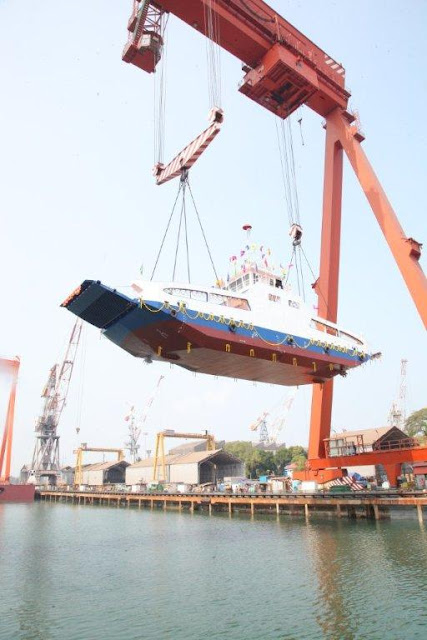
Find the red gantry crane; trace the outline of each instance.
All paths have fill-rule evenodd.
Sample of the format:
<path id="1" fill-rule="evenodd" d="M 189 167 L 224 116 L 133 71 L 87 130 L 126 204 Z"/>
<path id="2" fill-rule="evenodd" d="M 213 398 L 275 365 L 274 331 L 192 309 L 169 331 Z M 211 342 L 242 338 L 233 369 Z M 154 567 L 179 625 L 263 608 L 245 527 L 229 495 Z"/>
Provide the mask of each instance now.
<path id="1" fill-rule="evenodd" d="M 345 86 L 345 69 L 262 0 L 135 0 L 128 25 L 129 37 L 122 59 L 150 73 L 154 71 L 162 53 L 164 15 L 170 12 L 241 60 L 244 74 L 239 91 L 284 120 L 300 106 L 306 105 L 325 119 L 326 130 L 321 254 L 319 276 L 314 286 L 318 299 L 318 315 L 332 322 L 337 322 L 343 168 L 343 157 L 345 153 L 364 192 L 424 324 L 427 329 L 427 280 L 419 263 L 422 245 L 411 237 L 406 236 L 390 203 L 361 145 L 364 139 L 354 115 L 347 110 L 350 94 Z M 355 463 L 354 455 L 350 461 L 344 457 L 329 459 L 324 445 L 330 435 L 333 392 L 333 380 L 314 386 L 313 393 L 309 448 L 309 470 L 305 476 L 323 480 L 339 476 L 338 468 Z M 427 459 L 427 448 L 409 446 L 403 450 L 359 454 L 357 464 L 384 464 L 391 484 L 395 486 L 399 463 Z M 168 175 L 168 166 L 161 169 Z"/>

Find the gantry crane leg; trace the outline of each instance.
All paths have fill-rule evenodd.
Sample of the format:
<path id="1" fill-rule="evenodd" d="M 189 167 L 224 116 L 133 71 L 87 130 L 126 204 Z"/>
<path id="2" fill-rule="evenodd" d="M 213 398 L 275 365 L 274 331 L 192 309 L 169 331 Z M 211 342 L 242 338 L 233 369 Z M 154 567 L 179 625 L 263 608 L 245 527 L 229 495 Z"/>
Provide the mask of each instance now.
<path id="1" fill-rule="evenodd" d="M 360 143 L 363 139 L 355 124 L 351 123 L 346 113 L 337 108 L 327 117 L 327 125 L 340 141 L 361 186 L 367 198 L 379 225 L 420 315 L 425 327 L 427 328 L 427 279 L 419 263 L 422 245 L 413 239 L 406 236 L 392 207 Z"/>
<path id="2" fill-rule="evenodd" d="M 319 277 L 315 285 L 315 289 L 318 296 L 318 315 L 336 323 L 337 319 L 340 251 L 342 195 L 343 159 L 343 150 L 334 130 L 326 125 L 323 209 L 321 248 L 321 255 Z M 331 423 L 333 392 L 333 380 L 320 385 L 314 385 L 313 390 L 309 445 L 308 459 L 325 457 L 324 439 L 329 437 Z"/>
<path id="3" fill-rule="evenodd" d="M 373 211 L 425 326 L 427 327 L 427 279 L 418 262 L 421 252 L 421 245 L 411 238 L 407 238 L 387 197 L 360 144 L 363 138 L 352 116 L 340 108 L 336 108 L 326 118 L 326 141 L 320 273 L 315 289 L 318 296 L 319 315 L 333 322 L 337 320 L 340 250 L 343 163 L 343 150 L 345 152 Z M 333 393 L 333 380 L 313 387 L 308 460 L 317 462 L 315 466 L 319 469 L 319 465 L 326 456 L 324 440 L 330 437 Z M 394 465 L 391 454 L 389 463 L 384 465 L 391 485 L 395 486 L 401 465 Z"/>

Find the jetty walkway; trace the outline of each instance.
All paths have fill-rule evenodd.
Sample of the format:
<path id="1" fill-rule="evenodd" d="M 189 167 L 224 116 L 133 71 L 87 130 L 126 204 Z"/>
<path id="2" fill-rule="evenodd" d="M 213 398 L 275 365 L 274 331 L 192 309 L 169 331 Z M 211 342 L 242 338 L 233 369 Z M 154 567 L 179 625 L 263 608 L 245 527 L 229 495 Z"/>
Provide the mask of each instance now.
<path id="1" fill-rule="evenodd" d="M 118 491 L 50 489 L 37 491 L 35 498 L 47 502 L 65 502 L 84 505 L 106 505 L 130 508 L 156 508 L 182 510 L 216 512 L 227 511 L 230 515 L 234 512 L 245 513 L 273 513 L 279 515 L 319 515 L 354 518 L 383 519 L 410 511 L 412 518 L 415 514 L 421 524 L 427 512 L 427 493 L 419 492 L 370 492 L 326 493 L 306 494 L 302 493 L 258 494 L 191 493 L 184 494 L 158 493 L 142 493 Z"/>

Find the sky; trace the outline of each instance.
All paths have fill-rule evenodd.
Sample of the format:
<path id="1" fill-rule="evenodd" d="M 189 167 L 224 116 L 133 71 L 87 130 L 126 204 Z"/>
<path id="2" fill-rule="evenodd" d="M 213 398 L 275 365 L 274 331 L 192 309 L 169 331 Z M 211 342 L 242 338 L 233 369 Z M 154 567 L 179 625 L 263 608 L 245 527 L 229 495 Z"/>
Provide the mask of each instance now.
<path id="1" fill-rule="evenodd" d="M 16 410 L 13 473 L 32 458 L 34 426 L 41 404 L 40 396 L 51 366 L 62 357 L 75 319 L 59 305 L 82 280 L 93 278 L 117 288 L 128 286 L 140 273 L 150 274 L 176 193 L 175 181 L 158 188 L 152 178 L 154 126 L 154 77 L 121 61 L 131 0 L 75 0 L 70 4 L 51 0 L 29 3 L 0 0 L 0 42 L 2 99 L 0 103 L 0 167 L 2 310 L 0 318 L 0 354 L 21 356 Z M 352 94 L 350 106 L 358 110 L 366 141 L 362 144 L 408 236 L 426 241 L 425 191 L 427 134 L 424 122 L 427 88 L 423 67 L 427 5 L 424 1 L 350 0 L 276 0 L 272 6 L 346 68 L 346 83 Z M 142 411 L 161 374 L 165 376 L 146 422 L 149 447 L 157 429 L 193 430 L 208 429 L 220 440 L 251 439 L 250 424 L 264 411 L 276 406 L 289 393 L 286 388 L 192 374 L 160 363 L 144 364 L 103 338 L 93 326 L 85 326 L 67 402 L 59 427 L 62 463 L 73 463 L 73 448 L 82 441 L 94 446 L 121 446 L 127 437 L 125 417 L 132 403 Z M 364 335 L 381 358 L 336 381 L 332 428 L 336 430 L 383 426 L 397 393 L 401 358 L 407 358 L 407 412 L 426 406 L 425 331 L 375 219 L 347 162 L 344 171 L 342 249 L 340 283 L 339 324 Z M 242 74 L 240 62 L 224 51 L 221 55 L 222 105 L 226 118 L 221 133 L 191 172 L 191 185 L 217 267 L 225 275 L 230 257 L 247 242 L 241 225 L 251 223 L 253 241 L 270 246 L 279 261 L 287 261 L 291 251 L 274 117 L 237 91 Z M 167 28 L 165 159 L 172 157 L 207 125 L 209 102 L 205 41 L 198 33 L 171 16 Z M 322 194 L 324 133 L 319 116 L 305 108 L 301 109 L 303 146 L 297 124 L 293 121 L 296 170 L 305 251 L 316 274 L 318 269 Z M 311 389 L 300 388 L 281 436 L 287 445 L 308 443 Z M 209 261 L 194 220 L 190 229 L 190 254 L 194 282 L 212 283 Z M 170 278 L 170 248 L 159 266 L 159 277 Z M 2 382 L 0 409 L 4 409 L 7 390 Z M 316 302 L 308 290 L 309 305 Z"/>

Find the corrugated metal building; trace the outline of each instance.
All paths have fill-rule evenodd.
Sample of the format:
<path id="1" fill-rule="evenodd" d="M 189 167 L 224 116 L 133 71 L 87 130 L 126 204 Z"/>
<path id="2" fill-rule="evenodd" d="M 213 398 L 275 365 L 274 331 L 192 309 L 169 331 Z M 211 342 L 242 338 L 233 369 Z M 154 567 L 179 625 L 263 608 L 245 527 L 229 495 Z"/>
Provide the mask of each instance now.
<path id="1" fill-rule="evenodd" d="M 187 441 L 182 444 L 169 449 L 169 455 L 181 455 L 196 451 L 202 451 L 206 452 L 206 440 L 193 440 L 191 441 Z M 215 441 L 215 449 L 221 449 L 225 446 L 225 441 L 224 440 L 220 441 Z"/>
<path id="2" fill-rule="evenodd" d="M 123 460 L 119 462 L 118 460 L 106 462 L 91 464 L 83 466 L 82 471 L 82 485 L 99 486 L 106 484 L 125 484 L 125 479 L 126 469 L 129 465 L 129 462 Z"/>
<path id="3" fill-rule="evenodd" d="M 165 482 L 170 483 L 201 484 L 210 482 L 214 483 L 221 482 L 225 476 L 244 476 L 244 464 L 240 459 L 226 451 L 220 449 L 213 451 L 195 451 L 181 455 L 165 455 L 166 477 Z M 126 470 L 126 484 L 130 485 L 146 483 L 153 481 L 153 459 L 149 458 L 129 466 Z M 160 476 L 163 471 L 160 467 Z"/>

